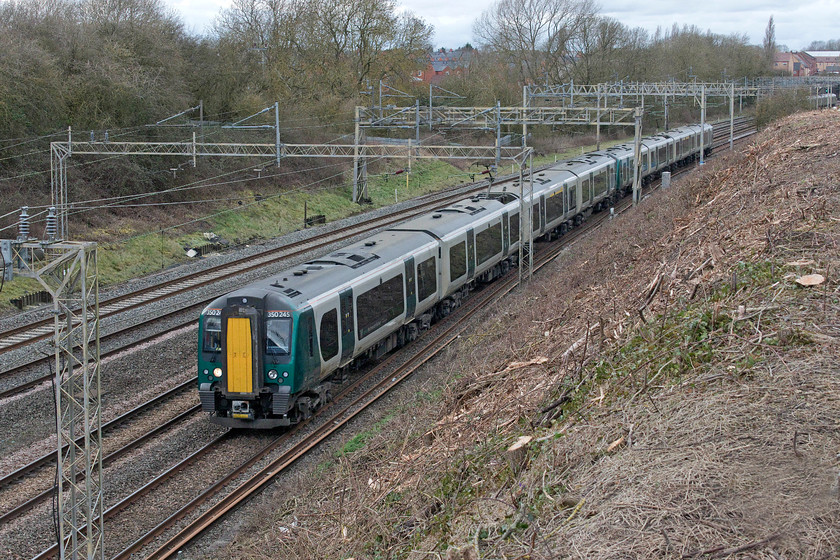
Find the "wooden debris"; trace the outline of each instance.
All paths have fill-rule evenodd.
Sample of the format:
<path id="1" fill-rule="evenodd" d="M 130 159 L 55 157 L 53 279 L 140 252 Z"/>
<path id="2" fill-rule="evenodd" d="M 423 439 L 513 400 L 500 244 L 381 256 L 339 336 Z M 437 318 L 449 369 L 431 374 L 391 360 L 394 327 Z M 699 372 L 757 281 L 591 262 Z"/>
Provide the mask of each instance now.
<path id="1" fill-rule="evenodd" d="M 532 440 L 532 436 L 520 436 L 516 442 L 507 449 L 506 454 L 506 458 L 510 467 L 514 474 L 518 474 L 524 467 L 527 461 L 527 450 L 529 445 Z"/>
<path id="2" fill-rule="evenodd" d="M 600 323 L 595 323 L 574 343 L 561 355 L 561 361 L 563 364 L 567 363 L 572 354 L 582 345 L 587 341 L 589 334 L 600 327 Z"/>
<path id="3" fill-rule="evenodd" d="M 820 274 L 810 274 L 798 278 L 794 281 L 799 284 L 806 287 L 820 285 L 825 281 L 825 277 Z"/>
<path id="4" fill-rule="evenodd" d="M 731 548 L 727 548 L 723 546 L 719 546 L 704 550 L 688 553 L 683 555 L 682 558 L 686 559 L 691 558 L 696 558 L 702 556 L 707 556 L 710 558 L 716 558 L 728 556 L 734 554 L 748 550 L 758 548 L 766 545 L 779 537 L 779 535 L 777 534 L 762 540 Z"/>
<path id="5" fill-rule="evenodd" d="M 624 444 L 626 440 L 624 436 L 621 436 L 620 438 L 614 441 L 608 446 L 607 451 L 608 453 L 612 452 L 616 449 Z"/>
<path id="6" fill-rule="evenodd" d="M 549 358 L 545 357 L 539 357 L 523 362 L 510 362 L 507 366 L 503 371 L 505 372 L 514 370 L 518 369 L 532 365 L 539 365 L 547 362 Z"/>

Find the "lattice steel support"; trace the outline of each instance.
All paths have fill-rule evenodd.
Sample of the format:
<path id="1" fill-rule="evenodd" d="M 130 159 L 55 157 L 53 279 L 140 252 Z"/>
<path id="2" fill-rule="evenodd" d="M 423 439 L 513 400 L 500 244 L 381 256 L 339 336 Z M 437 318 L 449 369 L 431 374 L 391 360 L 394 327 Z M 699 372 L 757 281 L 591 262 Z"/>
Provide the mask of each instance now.
<path id="1" fill-rule="evenodd" d="M 57 424 L 58 498 L 59 547 L 61 559 L 104 559 L 104 509 L 102 467 L 99 313 L 96 244 L 87 242 L 62 242 L 42 246 L 33 242 L 33 247 L 43 248 L 45 255 L 41 267 L 30 272 L 52 296 L 55 321 L 55 359 Z"/>
<path id="2" fill-rule="evenodd" d="M 71 156 L 72 142 L 72 130 L 68 128 L 68 142 L 64 144 L 53 142 L 51 145 L 51 190 L 52 206 L 56 207 L 57 217 L 57 237 L 60 239 L 68 239 L 68 194 L 66 168 L 67 163 L 67 158 Z"/>
<path id="3" fill-rule="evenodd" d="M 633 172 L 632 195 L 632 200 L 634 206 L 640 202 L 641 196 L 641 144 L 642 118 L 644 113 L 642 108 L 636 108 L 634 118 L 635 122 L 634 137 L 634 161 Z"/>

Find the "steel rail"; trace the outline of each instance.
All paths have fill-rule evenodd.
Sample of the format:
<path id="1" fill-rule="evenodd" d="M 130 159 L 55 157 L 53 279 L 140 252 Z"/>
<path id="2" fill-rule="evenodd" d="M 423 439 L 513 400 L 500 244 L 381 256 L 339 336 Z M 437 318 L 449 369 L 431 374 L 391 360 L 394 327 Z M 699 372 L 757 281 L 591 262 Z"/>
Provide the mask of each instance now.
<path id="1" fill-rule="evenodd" d="M 182 412 L 138 438 L 126 444 L 117 450 L 107 455 L 103 459 L 103 466 L 106 466 L 160 434 L 184 420 L 192 416 L 200 411 L 200 405 L 195 405 Z M 10 510 L 0 516 L 0 524 L 5 523 L 27 512 L 54 495 L 56 489 L 52 487 L 40 493 Z M 54 457 L 54 453 L 47 458 Z"/>
<path id="2" fill-rule="evenodd" d="M 194 388 L 196 383 L 195 379 L 190 379 L 163 393 L 102 425 L 103 432 L 112 429 L 141 414 L 150 408 L 163 402 L 190 388 Z M 0 478 L 0 487 L 6 486 L 13 481 L 34 471 L 55 458 L 56 451 L 43 455 L 11 473 Z M 77 445 L 83 445 L 83 438 L 81 437 L 76 440 Z M 64 447 L 61 452 L 66 452 L 68 448 Z"/>

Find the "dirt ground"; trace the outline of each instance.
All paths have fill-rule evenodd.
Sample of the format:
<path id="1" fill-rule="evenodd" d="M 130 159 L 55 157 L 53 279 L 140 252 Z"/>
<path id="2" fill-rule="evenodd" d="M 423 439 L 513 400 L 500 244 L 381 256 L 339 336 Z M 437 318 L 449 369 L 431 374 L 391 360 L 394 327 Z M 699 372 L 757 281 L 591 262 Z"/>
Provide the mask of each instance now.
<path id="1" fill-rule="evenodd" d="M 569 248 L 525 289 L 490 311 L 422 375 L 441 382 L 386 411 L 352 452 L 337 453 L 307 475 L 279 483 L 276 494 L 261 504 L 234 542 L 216 551 L 217 558 L 473 559 L 478 558 L 832 558 L 840 556 L 840 368 L 840 282 L 840 112 L 797 114 L 772 125 L 739 151 L 723 154 Z"/>

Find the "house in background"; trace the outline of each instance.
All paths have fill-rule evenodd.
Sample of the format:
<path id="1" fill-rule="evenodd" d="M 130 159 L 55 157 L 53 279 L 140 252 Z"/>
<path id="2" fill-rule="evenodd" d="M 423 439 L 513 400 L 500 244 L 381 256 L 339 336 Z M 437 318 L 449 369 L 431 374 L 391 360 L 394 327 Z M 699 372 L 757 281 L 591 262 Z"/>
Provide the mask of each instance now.
<path id="1" fill-rule="evenodd" d="M 809 76 L 815 74 L 815 67 L 813 57 L 803 52 L 779 52 L 775 55 L 773 68 L 778 71 L 782 71 L 792 76 Z"/>
<path id="2" fill-rule="evenodd" d="M 774 70 L 783 71 L 792 76 L 809 76 L 821 74 L 835 74 L 840 73 L 840 51 L 803 51 L 799 52 L 781 52 L 776 54 L 774 60 Z"/>
<path id="3" fill-rule="evenodd" d="M 804 53 L 813 58 L 816 70 L 815 73 L 822 74 L 831 73 L 835 74 L 840 73 L 840 51 L 807 51 Z"/>
<path id="4" fill-rule="evenodd" d="M 443 80 L 448 76 L 456 74 L 465 74 L 469 72 L 470 63 L 475 49 L 468 47 L 457 49 L 442 49 L 428 53 L 428 63 L 425 69 L 417 72 L 415 77 L 427 83 L 438 83 Z"/>

